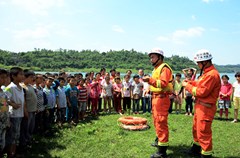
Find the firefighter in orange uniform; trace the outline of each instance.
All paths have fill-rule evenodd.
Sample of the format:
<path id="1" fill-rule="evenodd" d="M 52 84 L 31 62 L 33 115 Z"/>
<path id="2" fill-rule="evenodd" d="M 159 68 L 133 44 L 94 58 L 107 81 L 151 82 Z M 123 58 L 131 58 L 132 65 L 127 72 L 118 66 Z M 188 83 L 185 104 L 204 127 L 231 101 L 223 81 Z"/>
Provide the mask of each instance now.
<path id="1" fill-rule="evenodd" d="M 152 110 L 154 123 L 157 139 L 155 146 L 156 146 L 158 150 L 155 154 L 151 155 L 151 158 L 163 158 L 167 157 L 167 153 L 166 153 L 168 145 L 169 132 L 168 127 L 168 111 L 170 104 L 169 94 L 171 94 L 173 89 L 172 82 L 172 70 L 169 65 L 163 62 L 164 56 L 164 54 L 162 50 L 158 49 L 153 49 L 149 54 L 150 59 L 152 64 L 154 67 L 153 74 L 152 72 L 152 77 L 143 77 L 143 81 L 148 82 L 150 85 L 150 89 L 152 93 Z"/>
<path id="2" fill-rule="evenodd" d="M 206 50 L 199 50 L 194 58 L 194 59 L 201 71 L 198 81 L 183 81 L 182 85 L 184 86 L 186 90 L 190 92 L 195 98 L 195 111 L 194 115 L 192 132 L 194 141 L 193 145 L 190 151 L 192 154 L 201 156 L 203 158 L 211 158 L 213 153 L 212 140 L 212 132 L 211 127 L 217 107 L 216 106 L 217 98 L 218 98 L 221 85 L 220 77 L 218 72 L 212 63 L 212 55 Z"/>

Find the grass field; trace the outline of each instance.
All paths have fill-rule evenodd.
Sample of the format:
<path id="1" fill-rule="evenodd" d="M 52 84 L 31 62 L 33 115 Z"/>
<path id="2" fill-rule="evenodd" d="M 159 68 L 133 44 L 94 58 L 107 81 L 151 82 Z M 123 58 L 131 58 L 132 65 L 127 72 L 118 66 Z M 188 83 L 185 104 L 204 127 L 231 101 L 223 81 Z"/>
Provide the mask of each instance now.
<path id="1" fill-rule="evenodd" d="M 96 158 L 148 158 L 151 154 L 155 152 L 155 148 L 151 147 L 150 145 L 155 138 L 155 134 L 152 119 L 150 114 L 142 115 L 140 114 L 139 116 L 147 118 L 150 129 L 143 131 L 127 131 L 122 129 L 118 126 L 117 119 L 121 116 L 117 114 L 112 114 L 110 115 L 101 115 L 97 118 L 88 117 L 84 122 L 79 123 L 76 127 L 67 124 L 66 123 L 62 129 L 55 127 L 52 136 L 36 137 L 39 142 L 38 144 L 34 144 L 31 150 L 27 152 L 27 157 L 31 157 L 38 158 L 42 157 L 55 158 L 89 158 L 87 157 Z M 222 121 L 215 119 L 213 125 L 214 157 L 235 158 L 240 157 L 240 123 L 233 124 L 228 121 Z M 170 157 L 180 157 L 185 158 L 189 157 L 183 152 L 190 148 L 192 140 L 191 128 L 192 124 L 192 117 L 183 114 L 179 115 L 173 114 L 169 114 L 170 145 L 167 152 Z M 230 116 L 234 115 L 230 109 Z"/>

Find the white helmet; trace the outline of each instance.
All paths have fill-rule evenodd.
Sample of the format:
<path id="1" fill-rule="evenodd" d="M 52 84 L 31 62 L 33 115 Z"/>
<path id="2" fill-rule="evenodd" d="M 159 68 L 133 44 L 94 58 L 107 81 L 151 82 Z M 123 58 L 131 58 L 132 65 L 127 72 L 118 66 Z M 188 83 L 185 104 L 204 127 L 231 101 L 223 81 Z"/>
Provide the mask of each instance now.
<path id="1" fill-rule="evenodd" d="M 212 59 L 212 57 L 211 53 L 208 52 L 210 51 L 203 49 L 202 49 L 198 51 L 195 56 L 194 59 L 195 62 L 198 62 L 210 60 Z"/>
<path id="2" fill-rule="evenodd" d="M 150 56 L 152 54 L 158 54 L 164 56 L 164 52 L 160 49 L 159 48 L 155 48 L 151 50 L 148 54 Z"/>

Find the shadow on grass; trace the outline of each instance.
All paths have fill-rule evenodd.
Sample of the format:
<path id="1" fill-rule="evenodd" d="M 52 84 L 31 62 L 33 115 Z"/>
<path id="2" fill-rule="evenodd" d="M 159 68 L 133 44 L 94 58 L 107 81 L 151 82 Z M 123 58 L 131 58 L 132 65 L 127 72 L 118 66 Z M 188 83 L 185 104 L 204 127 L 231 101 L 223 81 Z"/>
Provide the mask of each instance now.
<path id="1" fill-rule="evenodd" d="M 198 158 L 200 157 L 193 156 L 188 154 L 189 149 L 190 151 L 191 145 L 179 145 L 177 146 L 169 146 L 168 151 L 169 155 L 168 153 L 168 158 Z M 213 158 L 239 158 L 239 156 L 215 156 L 213 153 Z"/>
<path id="2" fill-rule="evenodd" d="M 33 144 L 31 149 L 27 150 L 26 154 L 24 154 L 24 157 L 29 158 L 41 158 L 45 157 L 50 158 L 59 158 L 56 156 L 52 156 L 50 153 L 50 151 L 54 149 L 55 150 L 62 150 L 66 149 L 66 147 L 58 143 L 56 138 L 58 138 L 62 136 L 62 135 L 59 128 L 57 127 L 52 127 L 48 132 L 41 136 L 39 135 L 35 135 L 35 140 L 38 142 Z"/>

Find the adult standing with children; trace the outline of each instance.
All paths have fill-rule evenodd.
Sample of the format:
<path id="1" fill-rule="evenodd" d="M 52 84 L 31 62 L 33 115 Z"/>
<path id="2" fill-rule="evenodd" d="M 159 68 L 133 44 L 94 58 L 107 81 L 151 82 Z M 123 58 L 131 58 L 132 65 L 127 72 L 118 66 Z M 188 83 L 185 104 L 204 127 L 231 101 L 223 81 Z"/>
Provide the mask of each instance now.
<path id="1" fill-rule="evenodd" d="M 164 53 L 162 50 L 158 49 L 153 49 L 149 54 L 150 60 L 154 68 L 153 72 L 152 77 L 147 76 L 143 77 L 143 81 L 149 83 L 150 85 L 150 90 L 152 93 L 152 110 L 154 122 L 155 129 L 157 137 L 156 141 L 154 146 L 156 146 L 158 150 L 155 154 L 151 155 L 151 158 L 163 158 L 167 157 L 167 153 L 166 152 L 168 145 L 169 132 L 168 127 L 168 110 L 170 106 L 170 102 L 169 95 L 173 91 L 172 80 L 172 70 L 169 65 L 163 62 L 164 58 Z"/>
<path id="2" fill-rule="evenodd" d="M 194 58 L 194 59 L 201 71 L 200 74 L 200 78 L 196 81 L 190 81 L 184 80 L 182 84 L 188 92 L 189 91 L 195 98 L 195 112 L 193 122 L 193 126 L 192 130 L 194 142 L 191 150 L 191 154 L 197 155 L 201 155 L 202 158 L 212 157 L 213 152 L 212 141 L 212 132 L 211 128 L 213 119 L 217 109 L 216 104 L 221 86 L 221 82 L 220 77 L 218 72 L 212 63 L 212 55 L 206 50 L 199 50 Z"/>

